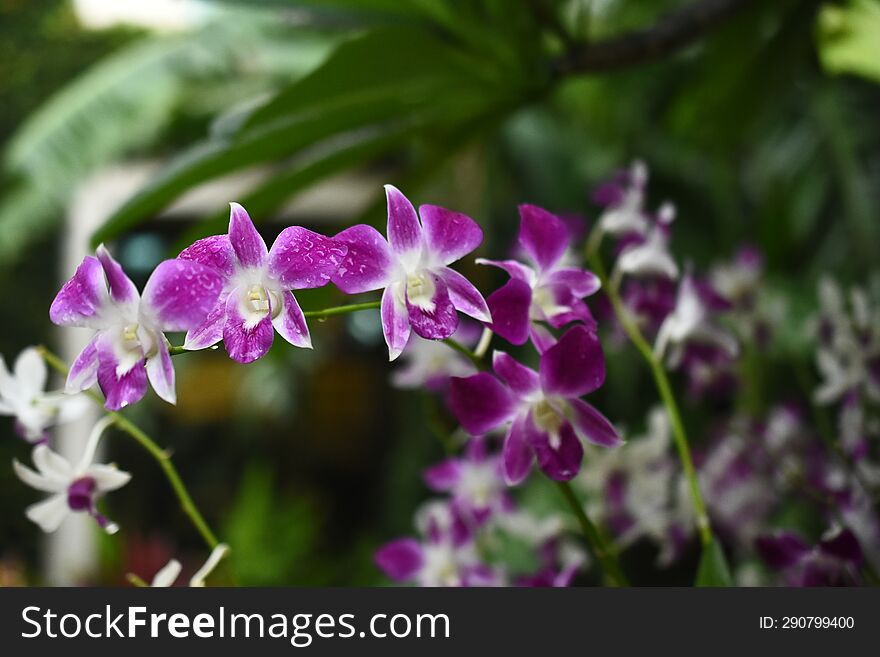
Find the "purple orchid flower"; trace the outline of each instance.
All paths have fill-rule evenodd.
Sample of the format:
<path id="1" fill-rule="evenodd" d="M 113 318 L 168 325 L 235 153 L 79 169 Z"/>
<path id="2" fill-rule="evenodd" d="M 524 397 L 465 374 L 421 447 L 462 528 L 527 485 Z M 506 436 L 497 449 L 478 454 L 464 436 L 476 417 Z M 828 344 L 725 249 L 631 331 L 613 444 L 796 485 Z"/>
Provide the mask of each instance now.
<path id="1" fill-rule="evenodd" d="M 557 343 L 542 354 L 539 373 L 523 365 L 505 353 L 496 351 L 493 357 L 493 368 L 498 378 L 485 372 L 466 378 L 453 378 L 450 391 L 450 406 L 462 425 L 473 435 L 480 435 L 506 424 L 510 424 L 503 448 L 504 477 L 511 484 L 519 483 L 527 476 L 535 457 L 542 471 L 555 480 L 569 480 L 577 474 L 583 455 L 582 439 L 601 446 L 612 447 L 621 443 L 621 439 L 612 424 L 597 410 L 579 397 L 600 388 L 605 378 L 604 356 L 596 332 L 582 325 L 577 325 L 564 334 Z"/>
<path id="2" fill-rule="evenodd" d="M 480 292 L 463 276 L 448 266 L 474 250 L 482 242 L 483 232 L 470 217 L 432 205 L 421 205 L 418 213 L 408 199 L 395 187 L 386 184 L 388 211 L 387 240 L 375 229 L 366 225 L 357 225 L 340 232 L 334 239 L 348 247 L 348 254 L 332 277 L 333 282 L 346 294 L 355 294 L 384 288 L 381 305 L 381 318 L 390 360 L 396 359 L 406 346 L 412 331 L 424 338 L 436 340 L 451 337 L 458 325 L 458 310 L 482 322 L 491 322 L 490 310 Z"/>
<path id="3" fill-rule="evenodd" d="M 199 240 L 184 250 L 178 258 L 213 267 L 221 276 L 223 290 L 217 302 L 198 325 L 188 332 L 183 346 L 187 349 L 198 350 L 214 345 L 222 339 L 230 357 L 240 363 L 252 362 L 264 356 L 273 344 L 275 330 L 290 343 L 298 347 L 311 348 L 311 339 L 305 317 L 291 290 L 321 287 L 327 284 L 347 253 L 347 248 L 330 238 L 298 226 L 284 229 L 269 250 L 244 208 L 232 202 L 228 235 L 217 235 Z"/>
<path id="4" fill-rule="evenodd" d="M 469 442 L 464 456 L 460 458 L 450 458 L 427 469 L 424 473 L 425 482 L 432 491 L 450 493 L 453 504 L 464 520 L 478 526 L 484 524 L 497 511 L 503 511 L 511 508 L 512 503 L 505 494 L 506 489 L 500 457 L 487 453 L 485 441 L 476 437 Z"/>
<path id="5" fill-rule="evenodd" d="M 420 512 L 424 540 L 409 537 L 394 540 L 379 549 L 374 558 L 377 565 L 388 577 L 397 582 L 412 581 L 423 587 L 459 587 L 500 585 L 500 574 L 481 561 L 469 531 L 463 531 L 463 525 L 456 516 L 456 511 L 451 505 L 441 502 L 427 504 Z"/>
<path id="6" fill-rule="evenodd" d="M 74 362 L 67 379 L 66 392 L 75 393 L 87 389 L 97 381 L 106 398 L 105 407 L 111 410 L 117 410 L 140 400 L 146 392 L 148 380 L 161 398 L 173 404 L 176 400 L 174 372 L 164 331 L 183 331 L 196 327 L 214 306 L 222 289 L 222 280 L 215 270 L 200 263 L 169 259 L 159 264 L 148 280 L 141 296 L 132 282 L 102 244 L 97 250 L 97 257 L 86 256 L 73 277 L 63 286 L 50 307 L 50 318 L 56 325 L 92 328 L 96 333 Z"/>
<path id="7" fill-rule="evenodd" d="M 816 546 L 811 546 L 800 536 L 792 532 L 782 531 L 756 539 L 756 547 L 760 555 L 769 566 L 781 572 L 786 583 L 791 586 L 828 586 L 851 585 L 858 582 L 858 572 L 864 560 L 862 550 L 856 537 L 849 529 L 836 528 L 825 534 Z"/>
<path id="8" fill-rule="evenodd" d="M 597 292 L 601 285 L 599 278 L 590 272 L 577 267 L 565 266 L 563 258 L 570 243 L 570 230 L 563 220 L 541 208 L 531 205 L 521 205 L 519 209 L 521 221 L 518 243 L 531 262 L 531 266 L 512 260 L 501 261 L 478 259 L 476 263 L 496 266 L 506 271 L 511 277 L 510 281 L 489 296 L 488 303 L 493 319 L 492 329 L 499 335 L 513 344 L 522 345 L 531 337 L 541 352 L 552 344 L 535 323 L 546 322 L 556 329 L 574 321 L 581 321 L 595 328 L 595 322 L 588 308 L 582 299 Z"/>

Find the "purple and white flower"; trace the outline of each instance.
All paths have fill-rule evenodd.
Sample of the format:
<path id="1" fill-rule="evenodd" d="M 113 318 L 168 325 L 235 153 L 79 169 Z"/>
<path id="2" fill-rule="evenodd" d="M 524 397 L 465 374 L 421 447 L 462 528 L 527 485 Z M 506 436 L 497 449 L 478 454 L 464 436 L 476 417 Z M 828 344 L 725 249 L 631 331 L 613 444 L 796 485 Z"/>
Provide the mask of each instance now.
<path id="1" fill-rule="evenodd" d="M 628 234 L 622 244 L 615 266 L 614 277 L 622 277 L 628 275 L 639 277 L 660 277 L 673 280 L 679 276 L 679 269 L 677 264 L 669 250 L 670 227 L 675 217 L 675 207 L 670 203 L 664 203 L 658 212 L 656 219 L 644 228 L 642 232 L 633 232 Z"/>
<path id="2" fill-rule="evenodd" d="M 388 577 L 397 582 L 411 581 L 423 587 L 497 586 L 502 584 L 501 573 L 485 564 L 480 557 L 470 532 L 462 531 L 462 527 L 455 517 L 455 510 L 445 503 L 429 503 L 417 514 L 423 539 L 403 538 L 392 541 L 378 550 L 374 557 L 377 565 Z"/>
<path id="3" fill-rule="evenodd" d="M 619 236 L 629 233 L 644 233 L 648 225 L 644 210 L 645 192 L 648 180 L 648 168 L 642 161 L 634 161 L 629 169 L 617 172 L 611 180 L 602 184 L 593 191 L 593 201 L 605 208 L 598 221 L 598 229 L 604 234 Z"/>
<path id="4" fill-rule="evenodd" d="M 496 455 L 487 453 L 485 441 L 479 438 L 475 438 L 468 442 L 464 457 L 446 459 L 442 462 L 427 469 L 424 473 L 425 482 L 432 491 L 450 494 L 452 503 L 465 521 L 478 525 L 482 524 L 494 513 L 510 508 L 511 503 L 505 494 L 506 489 L 500 457 Z"/>
<path id="5" fill-rule="evenodd" d="M 831 529 L 823 535 L 817 545 L 811 546 L 800 535 L 786 531 L 780 531 L 756 538 L 756 547 L 763 560 L 772 568 L 780 572 L 788 586 L 829 586 L 852 585 L 860 582 L 859 571 L 864 561 L 863 553 L 856 537 L 851 531 L 845 528 L 836 527 Z"/>
<path id="6" fill-rule="evenodd" d="M 851 289 L 848 300 L 834 279 L 828 277 L 821 279 L 819 287 L 820 313 L 813 321 L 813 330 L 819 344 L 816 354 L 816 364 L 823 380 L 814 392 L 814 400 L 820 404 L 825 405 L 838 401 L 851 392 L 862 391 L 868 399 L 880 403 L 880 302 L 861 288 Z"/>
<path id="7" fill-rule="evenodd" d="M 97 511 L 96 501 L 106 493 L 124 486 L 130 480 L 131 475 L 117 469 L 115 465 L 93 464 L 98 443 L 104 431 L 114 420 L 108 415 L 96 424 L 90 435 L 84 452 L 78 463 L 73 464 L 44 444 L 34 447 L 32 458 L 37 470 L 33 470 L 13 460 L 13 465 L 16 475 L 26 484 L 38 490 L 52 494 L 45 500 L 30 506 L 26 510 L 26 516 L 47 533 L 54 532 L 70 513 L 88 513 L 107 533 L 114 534 L 119 527 Z"/>
<path id="8" fill-rule="evenodd" d="M 482 242 L 483 232 L 470 217 L 433 205 L 421 205 L 418 214 L 408 199 L 395 187 L 386 185 L 388 207 L 387 240 L 375 229 L 366 225 L 356 225 L 341 232 L 334 239 L 348 248 L 348 253 L 332 276 L 333 281 L 344 293 L 353 294 L 384 289 L 381 304 L 381 318 L 390 361 L 396 359 L 407 345 L 412 331 L 423 338 L 437 340 L 450 337 L 458 327 L 459 320 L 456 310 L 483 322 L 491 322 L 490 312 L 482 295 L 464 276 L 448 266 L 474 250 Z"/>
<path id="9" fill-rule="evenodd" d="M 184 348 L 196 350 L 206 348 L 222 340 L 229 356 L 238 363 L 248 363 L 263 357 L 271 348 L 275 331 L 296 347 L 311 348 L 311 339 L 305 317 L 291 290 L 321 287 L 329 282 L 347 253 L 347 247 L 335 240 L 298 226 L 289 227 L 282 231 L 269 250 L 244 208 L 232 202 L 228 235 L 216 235 L 198 241 L 185 249 L 178 257 L 185 261 L 194 261 L 213 268 L 222 278 L 222 292 L 214 305 L 187 334 Z"/>
<path id="10" fill-rule="evenodd" d="M 180 260 L 166 260 L 158 265 L 145 285 L 142 297 L 120 265 L 101 244 L 97 250 L 97 257 L 87 256 L 78 268 L 73 278 L 63 286 L 50 307 L 50 319 L 57 325 L 91 328 L 97 332 L 74 361 L 67 380 L 66 392 L 75 393 L 87 389 L 97 381 L 106 398 L 105 408 L 117 410 L 140 400 L 146 392 L 148 380 L 161 398 L 170 403 L 176 402 L 175 377 L 165 331 L 184 331 L 197 326 L 214 306 L 222 288 L 220 276 L 211 268 L 199 263 Z"/>
<path id="11" fill-rule="evenodd" d="M 592 273 L 577 267 L 564 265 L 564 258 L 570 242 L 570 230 L 563 220 L 543 209 L 532 205 L 520 205 L 520 219 L 519 246 L 531 262 L 527 265 L 515 260 L 497 260 L 478 259 L 476 263 L 497 266 L 510 274 L 510 281 L 490 295 L 487 301 L 493 318 L 492 329 L 513 344 L 522 345 L 531 337 L 541 351 L 549 345 L 533 323 L 546 322 L 556 329 L 574 321 L 580 321 L 594 327 L 595 322 L 588 308 L 582 299 L 597 292 L 601 286 L 599 278 Z"/>
<path id="12" fill-rule="evenodd" d="M 729 303 L 712 290 L 708 285 L 695 280 L 693 276 L 688 274 L 680 281 L 674 311 L 669 314 L 660 327 L 655 343 L 654 353 L 659 358 L 666 356 L 669 367 L 674 369 L 681 363 L 685 354 L 685 347 L 690 343 L 716 346 L 730 358 L 734 358 L 738 353 L 738 344 L 734 336 L 719 326 L 714 317 L 718 312 L 729 308 Z"/>
<path id="13" fill-rule="evenodd" d="M 481 435 L 501 426 L 510 425 L 503 447 L 504 478 L 511 484 L 519 483 L 527 476 L 535 459 L 546 474 L 555 480 L 569 480 L 577 474 L 583 455 L 582 440 L 606 447 L 618 446 L 621 440 L 614 426 L 597 410 L 579 397 L 599 389 L 605 378 L 604 356 L 595 331 L 579 324 L 565 333 L 556 344 L 541 355 L 539 373 L 521 364 L 505 353 L 496 351 L 493 358 L 493 368 L 497 377 L 485 372 L 466 378 L 452 379 L 449 404 L 457 418 L 471 435 Z"/>
<path id="14" fill-rule="evenodd" d="M 81 416 L 88 404 L 88 400 L 82 395 L 68 395 L 61 392 L 44 392 L 48 376 L 47 366 L 36 348 L 30 347 L 23 350 L 16 359 L 12 372 L 8 369 L 2 356 L 0 356 L 0 414 L 15 417 L 15 427 L 18 434 L 31 443 L 47 441 L 47 429 L 57 424 L 74 420 Z"/>

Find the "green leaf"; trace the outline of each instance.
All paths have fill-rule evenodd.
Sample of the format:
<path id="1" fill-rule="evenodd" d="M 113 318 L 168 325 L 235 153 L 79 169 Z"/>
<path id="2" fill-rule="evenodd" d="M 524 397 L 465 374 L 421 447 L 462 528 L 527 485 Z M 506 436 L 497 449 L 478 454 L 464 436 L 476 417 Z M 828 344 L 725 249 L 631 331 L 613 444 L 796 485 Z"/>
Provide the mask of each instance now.
<path id="1" fill-rule="evenodd" d="M 823 67 L 832 74 L 850 73 L 868 78 L 876 82 L 880 82 L 880 3 L 876 0 L 853 0 L 845 7 L 828 4 L 823 5 L 818 18 L 818 50 Z"/>
<path id="2" fill-rule="evenodd" d="M 276 162 L 298 155 L 304 149 L 347 132 L 395 120 L 430 126 L 442 120 L 450 124 L 465 123 L 495 106 L 508 104 L 511 96 L 516 96 L 515 76 L 510 76 L 503 85 L 487 88 L 485 78 L 475 73 L 480 67 L 449 45 L 422 31 L 390 29 L 375 30 L 343 44 L 313 73 L 292 85 L 263 107 L 224 120 L 212 139 L 193 148 L 174 161 L 156 178 L 118 210 L 93 236 L 93 243 L 108 240 L 133 227 L 161 210 L 192 187 L 214 178 L 260 164 Z M 400 48 L 415 48 L 416 55 Z"/>
<path id="3" fill-rule="evenodd" d="M 709 544 L 704 546 L 699 565 L 695 585 L 699 587 L 729 587 L 734 585 L 724 552 L 717 540 L 713 538 Z"/>

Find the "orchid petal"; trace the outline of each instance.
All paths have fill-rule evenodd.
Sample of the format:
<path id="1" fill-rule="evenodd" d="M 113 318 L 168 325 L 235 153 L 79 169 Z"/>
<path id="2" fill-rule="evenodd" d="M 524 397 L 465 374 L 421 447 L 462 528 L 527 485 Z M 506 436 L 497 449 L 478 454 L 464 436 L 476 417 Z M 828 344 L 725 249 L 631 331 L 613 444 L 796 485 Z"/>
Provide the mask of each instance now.
<path id="1" fill-rule="evenodd" d="M 529 266 L 514 260 L 494 260 L 482 258 L 476 258 L 475 263 L 481 265 L 487 265 L 497 267 L 505 271 L 513 278 L 518 279 L 526 283 L 531 287 L 535 284 L 538 278 L 537 272 Z"/>
<path id="2" fill-rule="evenodd" d="M 422 231 L 417 214 L 412 204 L 398 189 L 391 185 L 385 185 L 388 210 L 388 220 L 387 229 L 388 241 L 392 249 L 399 259 L 404 259 L 408 261 L 417 259 L 421 252 L 423 243 Z"/>
<path id="3" fill-rule="evenodd" d="M 581 298 L 595 294 L 601 287 L 601 279 L 591 272 L 577 268 L 562 268 L 554 270 L 546 280 L 550 284 L 562 285 L 570 289 L 576 297 Z"/>
<path id="4" fill-rule="evenodd" d="M 109 286 L 110 297 L 114 302 L 124 305 L 133 304 L 138 301 L 139 295 L 136 287 L 129 277 L 125 273 L 121 266 L 111 255 L 102 243 L 97 249 L 96 252 L 97 257 L 101 264 Z"/>
<path id="5" fill-rule="evenodd" d="M 301 227 L 294 226 L 284 229 L 274 243 L 269 254 L 269 273 L 286 289 L 302 289 L 322 287 L 330 282 L 332 276 L 336 274 L 349 248 L 343 243 Z"/>
<path id="6" fill-rule="evenodd" d="M 495 351 L 493 355 L 493 369 L 498 377 L 520 398 L 525 398 L 541 389 L 539 373 L 520 363 L 504 352 Z"/>
<path id="7" fill-rule="evenodd" d="M 160 338 L 157 346 L 158 352 L 146 360 L 146 371 L 149 381 L 157 395 L 165 401 L 171 404 L 176 404 L 175 373 L 168 347 L 164 339 Z"/>
<path id="8" fill-rule="evenodd" d="M 540 469 L 551 478 L 558 481 L 568 481 L 577 475 L 583 456 L 583 446 L 569 423 L 565 422 L 560 426 L 557 436 L 558 445 L 552 444 L 548 433 L 537 428 L 530 414 L 529 420 L 526 424 L 526 431 L 529 443 L 534 451 Z"/>
<path id="9" fill-rule="evenodd" d="M 123 374 L 118 372 L 120 364 L 116 356 L 108 345 L 104 345 L 102 340 L 98 345 L 99 366 L 97 373 L 97 379 L 100 387 L 105 396 L 105 408 L 115 411 L 137 402 L 146 394 L 148 382 L 143 358 L 139 360 Z"/>
<path id="10" fill-rule="evenodd" d="M 93 464 L 87 470 L 85 475 L 94 479 L 97 489 L 102 492 L 107 492 L 115 490 L 127 484 L 131 479 L 131 474 L 127 472 L 120 470 L 114 465 L 102 464 Z"/>
<path id="11" fill-rule="evenodd" d="M 32 505 L 26 508 L 25 513 L 28 518 L 39 526 L 45 533 L 51 533 L 57 530 L 70 512 L 65 493 L 58 493 L 41 502 Z"/>
<path id="12" fill-rule="evenodd" d="M 454 307 L 458 310 L 482 322 L 491 323 L 491 315 L 486 301 L 478 290 L 468 279 L 458 272 L 447 267 L 443 267 L 438 273 L 448 287 L 448 293 Z"/>
<path id="13" fill-rule="evenodd" d="M 466 215 L 433 205 L 422 205 L 419 209 L 427 248 L 429 253 L 436 264 L 447 265 L 458 260 L 474 250 L 479 246 L 483 238 L 483 232 L 479 225 L 472 219 Z"/>
<path id="14" fill-rule="evenodd" d="M 569 234 L 565 223 L 556 216 L 545 210 L 533 205 L 524 204 L 519 207 L 521 221 L 519 239 L 519 243 L 541 270 L 548 270 L 560 260 L 569 244 Z"/>
<path id="15" fill-rule="evenodd" d="M 312 344 L 309 329 L 303 312 L 293 294 L 285 291 L 282 295 L 282 310 L 272 321 L 275 330 L 288 342 L 298 347 L 312 349 Z"/>
<path id="16" fill-rule="evenodd" d="M 156 267 L 145 286 L 143 294 L 142 310 L 159 329 L 170 331 L 187 331 L 200 325 L 215 307 L 224 287 L 224 281 L 216 269 L 194 261 L 176 259 L 164 261 Z"/>
<path id="17" fill-rule="evenodd" d="M 508 389 L 500 383 L 498 379 L 485 371 L 470 377 L 451 379 L 449 403 L 451 410 L 458 420 L 471 435 L 481 435 L 501 425 L 511 419 L 516 410 L 516 402 Z"/>
<path id="18" fill-rule="evenodd" d="M 198 350 L 207 348 L 219 342 L 223 337 L 223 329 L 226 323 L 226 306 L 228 295 L 221 294 L 217 302 L 205 318 L 202 323 L 187 332 L 183 347 L 188 350 Z"/>
<path id="19" fill-rule="evenodd" d="M 596 333 L 579 324 L 566 332 L 555 345 L 542 354 L 540 362 L 540 371 L 542 386 L 545 393 L 567 397 L 578 397 L 593 391 L 601 386 L 605 378 L 605 364 L 603 352 Z"/>
<path id="20" fill-rule="evenodd" d="M 516 278 L 512 278 L 503 286 L 491 294 L 487 299 L 487 303 L 492 319 L 492 330 L 506 340 L 515 345 L 522 345 L 528 340 L 530 322 L 529 315 L 532 302 L 532 289 L 528 284 Z"/>
<path id="21" fill-rule="evenodd" d="M 215 269 L 227 280 L 232 277 L 235 272 L 237 257 L 230 241 L 228 235 L 215 235 L 198 240 L 181 252 L 178 257 L 179 259 L 197 262 Z"/>
<path id="22" fill-rule="evenodd" d="M 384 338 L 388 347 L 390 361 L 396 360 L 408 343 L 411 332 L 410 321 L 406 305 L 399 302 L 392 288 L 388 286 L 383 293 L 380 312 Z"/>
<path id="23" fill-rule="evenodd" d="M 230 221 L 228 234 L 231 246 L 241 266 L 248 268 L 259 268 L 266 262 L 268 252 L 265 242 L 255 227 L 246 210 L 239 203 L 230 203 Z"/>
<path id="24" fill-rule="evenodd" d="M 333 239 L 347 248 L 347 252 L 336 272 L 330 275 L 332 282 L 341 290 L 347 294 L 356 294 L 386 287 L 390 279 L 390 274 L 394 267 L 393 254 L 384 237 L 373 227 L 361 224 L 349 228 L 336 235 Z"/>
<path id="25" fill-rule="evenodd" d="M 254 319 L 245 317 L 242 313 L 240 307 L 239 291 L 235 289 L 228 295 L 226 306 L 226 322 L 223 329 L 223 341 L 228 354 L 235 361 L 243 364 L 252 362 L 264 356 L 270 350 L 274 337 L 274 333 L 271 315 L 271 309 L 261 318 Z"/>
<path id="26" fill-rule="evenodd" d="M 450 337 L 458 327 L 459 319 L 452 301 L 447 287 L 444 281 L 438 277 L 433 276 L 433 282 L 435 286 L 434 294 L 430 301 L 429 308 L 415 303 L 407 296 L 406 304 L 409 320 L 413 331 L 420 336 L 427 339 L 444 339 Z"/>
<path id="27" fill-rule="evenodd" d="M 70 368 L 66 382 L 65 391 L 69 394 L 77 393 L 92 387 L 96 382 L 99 363 L 97 345 L 101 337 L 100 333 L 92 338 L 81 351 Z"/>
<path id="28" fill-rule="evenodd" d="M 424 565 L 424 554 L 421 545 L 414 539 L 405 538 L 393 541 L 380 548 L 375 555 L 375 561 L 378 567 L 391 579 L 399 582 L 408 580 L 413 578 Z"/>
<path id="29" fill-rule="evenodd" d="M 16 475 L 21 481 L 32 488 L 43 492 L 56 493 L 64 490 L 65 486 L 64 481 L 60 483 L 50 479 L 13 459 L 13 468 Z"/>
<path id="30" fill-rule="evenodd" d="M 425 470 L 423 475 L 426 485 L 432 490 L 436 492 L 447 492 L 454 488 L 460 480 L 462 472 L 461 463 L 458 459 L 449 458 Z"/>
<path id="31" fill-rule="evenodd" d="M 105 324 L 100 312 L 109 304 L 109 295 L 103 269 L 99 260 L 91 256 L 87 256 L 78 267 L 74 275 L 60 290 L 50 306 L 49 316 L 52 323 L 63 326 L 74 326 L 99 329 Z"/>
<path id="32" fill-rule="evenodd" d="M 590 404 L 580 399 L 569 399 L 573 413 L 572 422 L 578 435 L 583 439 L 593 444 L 605 447 L 616 447 L 623 444 L 623 440 L 611 422 L 602 414 Z"/>
<path id="33" fill-rule="evenodd" d="M 522 482 L 530 472 L 534 459 L 534 453 L 527 439 L 525 427 L 527 416 L 523 415 L 514 421 L 505 439 L 503 447 L 503 467 L 505 480 L 508 485 L 516 485 Z"/>
<path id="34" fill-rule="evenodd" d="M 48 375 L 48 371 L 46 363 L 40 353 L 36 348 L 31 347 L 23 350 L 16 359 L 14 366 L 14 375 L 20 387 L 30 393 L 42 393 L 45 387 Z"/>

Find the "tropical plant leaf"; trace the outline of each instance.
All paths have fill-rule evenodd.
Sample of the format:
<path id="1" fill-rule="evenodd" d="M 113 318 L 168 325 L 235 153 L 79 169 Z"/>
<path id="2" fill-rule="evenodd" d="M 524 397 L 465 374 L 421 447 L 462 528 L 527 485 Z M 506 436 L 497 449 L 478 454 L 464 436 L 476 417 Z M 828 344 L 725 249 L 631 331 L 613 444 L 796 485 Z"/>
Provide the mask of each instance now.
<path id="1" fill-rule="evenodd" d="M 837 5 L 827 4 L 822 7 L 818 22 L 818 47 L 822 65 L 828 72 L 836 74 L 849 73 L 862 76 L 880 83 L 880 3 L 875 0 L 852 0 L 847 6 L 843 7 Z"/>
<path id="2" fill-rule="evenodd" d="M 709 544 L 704 546 L 699 564 L 695 585 L 699 587 L 726 587 L 733 586 L 733 582 L 724 552 L 717 540 L 713 538 Z"/>

